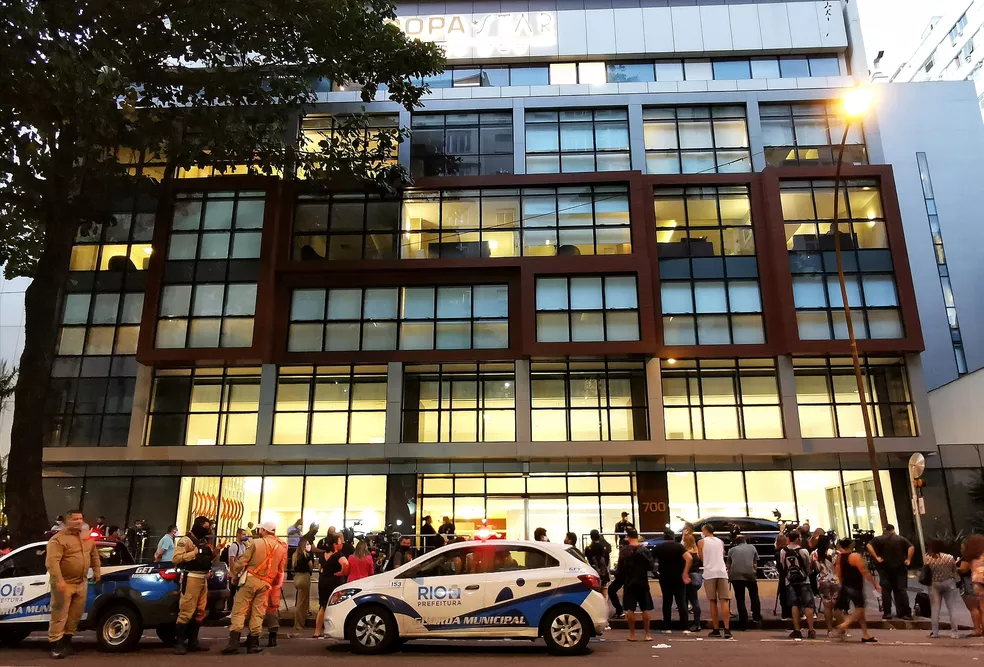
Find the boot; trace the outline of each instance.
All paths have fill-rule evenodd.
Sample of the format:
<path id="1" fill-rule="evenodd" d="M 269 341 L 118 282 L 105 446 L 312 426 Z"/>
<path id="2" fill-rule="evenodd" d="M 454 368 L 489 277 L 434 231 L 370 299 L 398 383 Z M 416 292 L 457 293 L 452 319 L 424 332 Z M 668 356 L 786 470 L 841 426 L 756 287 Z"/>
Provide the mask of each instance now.
<path id="1" fill-rule="evenodd" d="M 201 626 L 200 622 L 194 621 L 189 622 L 187 636 L 187 652 L 207 652 L 209 647 L 202 646 L 199 641 L 199 633 Z"/>
<path id="2" fill-rule="evenodd" d="M 52 659 L 62 659 L 68 656 L 65 647 L 64 638 L 54 642 L 49 642 Z"/>
<path id="3" fill-rule="evenodd" d="M 174 643 L 172 647 L 172 653 L 176 655 L 184 655 L 188 652 L 187 645 L 187 639 L 189 632 L 189 624 L 179 623 L 175 625 L 175 636 Z"/>
<path id="4" fill-rule="evenodd" d="M 278 634 L 276 630 L 270 630 L 269 634 L 267 647 L 274 648 L 278 646 L 277 640 L 278 638 Z"/>
<path id="5" fill-rule="evenodd" d="M 255 654 L 260 653 L 264 650 L 259 646 L 259 635 L 254 635 L 250 634 L 247 638 L 246 643 L 246 650 L 247 654 Z"/>
<path id="6" fill-rule="evenodd" d="M 73 646 L 73 635 L 69 634 L 65 634 L 63 637 L 63 648 L 67 656 L 73 656 L 77 653 Z"/>
<path id="7" fill-rule="evenodd" d="M 237 654 L 240 648 L 240 642 L 241 632 L 230 631 L 230 636 L 229 643 L 226 647 L 222 649 L 221 653 L 226 655 Z"/>

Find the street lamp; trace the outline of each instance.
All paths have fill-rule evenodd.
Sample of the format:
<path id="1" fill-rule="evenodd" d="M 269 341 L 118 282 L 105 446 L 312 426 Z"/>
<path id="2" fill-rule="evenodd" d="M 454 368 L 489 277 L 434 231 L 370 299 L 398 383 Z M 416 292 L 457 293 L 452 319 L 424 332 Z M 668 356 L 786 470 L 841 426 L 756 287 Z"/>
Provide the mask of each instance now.
<path id="1" fill-rule="evenodd" d="M 855 87 L 846 92 L 842 100 L 845 125 L 843 137 L 840 143 L 834 178 L 833 225 L 834 246 L 839 284 L 841 293 L 860 403 L 870 464 L 881 526 L 883 532 L 888 522 L 887 513 L 866 395 L 865 383 L 863 378 L 846 283 L 841 250 L 839 223 L 839 206 L 840 184 L 845 149 L 849 131 L 852 122 L 861 118 L 871 105 L 873 95 L 871 89 L 864 87 Z"/>

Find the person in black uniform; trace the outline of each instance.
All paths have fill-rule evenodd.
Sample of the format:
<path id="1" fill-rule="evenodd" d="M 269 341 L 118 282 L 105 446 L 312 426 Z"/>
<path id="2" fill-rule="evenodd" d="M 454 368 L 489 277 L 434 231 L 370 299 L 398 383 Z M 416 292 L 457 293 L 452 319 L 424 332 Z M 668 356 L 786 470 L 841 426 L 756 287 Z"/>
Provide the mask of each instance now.
<path id="1" fill-rule="evenodd" d="M 455 526 L 450 517 L 444 516 L 442 519 L 442 524 L 438 529 L 438 534 L 443 536 L 445 539 L 445 543 L 450 543 L 455 535 Z"/>
<path id="2" fill-rule="evenodd" d="M 319 610 L 316 620 L 315 639 L 323 636 L 325 612 L 330 598 L 335 589 L 343 583 L 348 572 L 348 562 L 343 552 L 344 542 L 343 535 L 335 535 L 334 542 L 330 545 L 331 551 L 322 552 L 319 557 L 321 569 L 318 585 L 319 603 Z"/>
<path id="3" fill-rule="evenodd" d="M 206 616 L 207 596 L 208 592 L 207 579 L 213 563 L 219 558 L 221 550 L 212 548 L 208 541 L 211 530 L 211 522 L 208 517 L 200 516 L 195 519 L 190 532 L 178 540 L 172 560 L 182 572 L 179 607 L 179 612 L 175 628 L 175 642 L 172 650 L 177 655 L 208 650 L 200 644 L 198 639 L 200 627 Z"/>

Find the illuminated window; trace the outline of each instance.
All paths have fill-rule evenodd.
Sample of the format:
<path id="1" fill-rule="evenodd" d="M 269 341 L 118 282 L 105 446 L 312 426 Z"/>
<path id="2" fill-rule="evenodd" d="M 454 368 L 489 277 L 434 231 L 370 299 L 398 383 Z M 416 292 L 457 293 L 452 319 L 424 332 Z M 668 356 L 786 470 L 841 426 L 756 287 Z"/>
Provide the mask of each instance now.
<path id="1" fill-rule="evenodd" d="M 850 358 L 793 358 L 800 423 L 803 437 L 864 437 L 864 425 L 853 362 Z M 873 434 L 880 437 L 914 436 L 918 434 L 915 411 L 912 402 L 909 381 L 904 359 L 896 357 L 890 358 L 862 357 L 862 373 Z"/>
<path id="2" fill-rule="evenodd" d="M 315 444 L 384 443 L 386 415 L 386 366 L 322 366 L 318 367 L 281 367 L 279 371 L 274 423 L 273 444 Z"/>
<path id="3" fill-rule="evenodd" d="M 781 184 L 781 196 L 799 336 L 803 340 L 847 339 L 848 334 L 842 294 L 837 274 L 835 244 L 832 227 L 834 190 L 831 181 L 786 181 Z M 839 234 L 848 298 L 856 338 L 889 339 L 903 338 L 903 331 L 887 227 L 877 183 L 869 181 L 849 181 L 844 183 L 839 200 Z"/>
<path id="4" fill-rule="evenodd" d="M 257 284 L 266 194 L 252 191 L 227 191 L 177 195 L 158 313 L 155 348 L 208 348 L 252 346 Z"/>
<path id="5" fill-rule="evenodd" d="M 762 307 L 748 186 L 725 186 L 681 189 L 656 189 L 655 201 L 664 343 L 668 345 L 698 345 L 756 344 L 765 342 Z"/>
<path id="6" fill-rule="evenodd" d="M 635 276 L 574 276 L 576 277 L 536 278 L 537 342 L 635 341 L 640 339 L 637 286 Z"/>
<path id="7" fill-rule="evenodd" d="M 649 438 L 645 363 L 641 361 L 560 361 L 556 362 L 532 362 L 531 367 L 532 435 L 533 441 L 612 441 L 645 440 Z"/>
<path id="8" fill-rule="evenodd" d="M 253 445 L 256 441 L 257 417 L 259 408 L 260 368 L 199 368 L 195 369 L 157 369 L 154 378 L 146 432 L 146 446 L 168 446 Z"/>
<path id="9" fill-rule="evenodd" d="M 744 107 L 658 107 L 643 109 L 647 174 L 680 174 L 749 172 L 752 168 L 746 117 Z"/>
<path id="10" fill-rule="evenodd" d="M 436 364 L 432 365 L 407 365 L 404 370 L 403 415 L 403 441 L 414 443 L 443 442 L 494 442 L 515 441 L 515 373 L 513 364 Z"/>
<path id="11" fill-rule="evenodd" d="M 302 122 L 302 150 L 315 153 L 322 152 L 335 158 L 333 162 L 337 165 L 353 160 L 364 162 L 370 172 L 397 164 L 398 148 L 401 139 L 398 115 L 373 115 L 364 117 L 306 116 Z"/>
<path id="12" fill-rule="evenodd" d="M 699 360 L 661 360 L 661 371 L 665 434 L 668 439 L 694 440 L 780 438 L 784 436 L 776 362 L 771 359 L 731 359 L 717 360 L 703 359 Z"/>
<path id="13" fill-rule="evenodd" d="M 401 287 L 309 289 L 293 290 L 288 345 L 289 351 L 477 349 L 496 349 L 508 347 L 508 285 L 460 285 Z"/>
<path id="14" fill-rule="evenodd" d="M 807 102 L 795 104 L 761 104 L 760 111 L 766 160 L 769 166 L 808 165 L 832 165 L 836 163 L 844 130 L 844 121 L 839 102 Z M 853 123 L 849 131 L 843 161 L 847 164 L 868 164 L 863 128 L 860 123 Z"/>
<path id="15" fill-rule="evenodd" d="M 620 185 L 553 188 L 495 189 L 407 193 L 403 206 L 403 234 L 400 254 L 404 258 L 453 258 L 512 257 L 522 255 L 558 255 L 629 254 L 632 249 L 627 187 Z"/>
<path id="16" fill-rule="evenodd" d="M 499 112 L 440 114 L 414 114 L 412 118 L 411 159 L 411 174 L 415 177 L 511 174 L 513 170 L 513 135 L 511 111 Z"/>
<path id="17" fill-rule="evenodd" d="M 148 199 L 139 199 L 131 210 L 114 214 L 114 224 L 95 225 L 84 232 L 79 232 L 72 250 L 69 268 L 71 272 L 106 272 L 118 275 L 117 284 L 124 282 L 131 283 L 139 279 L 130 277 L 133 273 L 146 270 L 149 265 L 152 248 L 156 201 Z M 110 280 L 99 275 L 98 280 L 105 281 Z"/>
<path id="18" fill-rule="evenodd" d="M 302 195 L 296 200 L 294 212 L 292 258 L 296 260 L 313 261 L 328 259 L 333 260 L 391 259 L 398 256 L 397 248 L 400 214 L 400 204 L 398 200 L 384 199 L 377 196 L 358 194 L 327 194 L 323 195 Z"/>
<path id="19" fill-rule="evenodd" d="M 591 110 L 526 111 L 526 131 L 527 173 L 561 173 L 630 170 L 628 112 L 622 108 Z"/>

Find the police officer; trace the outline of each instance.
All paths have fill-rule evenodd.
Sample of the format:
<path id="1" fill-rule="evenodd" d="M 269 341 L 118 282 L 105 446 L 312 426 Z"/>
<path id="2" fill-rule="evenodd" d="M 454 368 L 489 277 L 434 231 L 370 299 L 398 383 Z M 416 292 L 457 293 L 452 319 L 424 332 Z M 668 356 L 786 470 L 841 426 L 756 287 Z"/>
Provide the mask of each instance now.
<path id="1" fill-rule="evenodd" d="M 200 516 L 195 519 L 190 533 L 180 538 L 175 546 L 173 562 L 182 571 L 181 592 L 173 652 L 178 655 L 208 650 L 200 645 L 198 636 L 201 625 L 206 616 L 207 596 L 208 592 L 207 579 L 213 563 L 218 557 L 221 551 L 212 548 L 207 539 L 211 531 L 211 523 L 207 517 Z"/>
<path id="2" fill-rule="evenodd" d="M 233 567 L 232 575 L 234 579 L 245 568 L 246 576 L 235 597 L 231 619 L 229 644 L 221 650 L 223 654 L 234 654 L 239 652 L 241 633 L 248 617 L 249 620 L 249 633 L 246 643 L 247 653 L 258 653 L 262 651 L 259 645 L 259 641 L 271 589 L 276 583 L 283 580 L 287 558 L 287 545 L 276 537 L 276 524 L 272 521 L 265 521 L 259 527 L 259 537 L 249 541 L 245 553 Z"/>
<path id="3" fill-rule="evenodd" d="M 95 544 L 83 530 L 84 520 L 81 511 L 73 510 L 64 514 L 65 527 L 49 540 L 46 551 L 46 567 L 49 573 L 51 597 L 51 613 L 49 627 L 49 640 L 52 658 L 60 659 L 72 654 L 71 641 L 85 607 L 88 589 L 88 569 L 92 569 L 94 582 L 99 582 L 101 576 L 99 555 Z"/>

